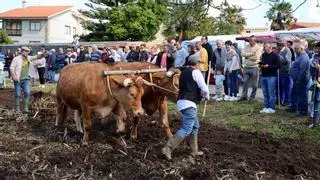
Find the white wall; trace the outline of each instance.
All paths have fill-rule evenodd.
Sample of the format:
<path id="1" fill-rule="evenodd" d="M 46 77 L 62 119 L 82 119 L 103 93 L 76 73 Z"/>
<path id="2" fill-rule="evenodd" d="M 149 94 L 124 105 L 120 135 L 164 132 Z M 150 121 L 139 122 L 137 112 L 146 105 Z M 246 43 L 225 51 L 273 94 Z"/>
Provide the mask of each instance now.
<path id="1" fill-rule="evenodd" d="M 14 41 L 18 42 L 20 44 L 27 44 L 31 42 L 29 41 L 38 41 L 41 43 L 46 43 L 45 40 L 46 28 L 47 24 L 47 20 L 22 20 L 22 36 L 10 36 L 10 38 Z M 41 23 L 41 27 L 40 31 L 30 31 L 30 22 L 39 22 Z"/>
<path id="2" fill-rule="evenodd" d="M 67 12 L 63 13 L 53 17 L 49 18 L 48 23 L 48 43 L 69 43 L 73 42 L 73 36 L 77 34 L 80 35 L 83 31 L 83 29 L 80 24 L 80 19 L 75 17 L 70 10 Z M 71 27 L 71 34 L 66 34 L 66 29 L 65 27 L 66 25 Z M 73 28 L 75 27 L 76 29 L 76 34 L 73 33 Z"/>

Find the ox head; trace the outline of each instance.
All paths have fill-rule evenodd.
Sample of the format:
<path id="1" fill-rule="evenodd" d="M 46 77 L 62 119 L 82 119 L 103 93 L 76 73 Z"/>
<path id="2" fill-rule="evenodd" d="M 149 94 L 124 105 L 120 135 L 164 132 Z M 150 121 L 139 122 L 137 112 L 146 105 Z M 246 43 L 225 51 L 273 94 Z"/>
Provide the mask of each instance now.
<path id="1" fill-rule="evenodd" d="M 146 114 L 145 113 L 145 112 L 143 108 L 142 109 L 142 104 L 141 99 L 144 94 L 144 92 L 143 85 L 144 87 L 143 79 L 140 77 L 135 77 L 117 76 L 111 79 L 114 81 L 119 87 L 120 85 L 120 90 L 114 93 L 115 98 L 123 105 L 126 107 L 129 107 L 129 109 L 132 109 L 134 116 Z"/>
<path id="2" fill-rule="evenodd" d="M 175 94 L 161 90 L 156 90 L 158 91 L 162 94 L 166 95 L 170 100 L 175 101 L 177 100 L 178 95 L 177 95 L 179 92 L 179 80 L 181 72 L 179 69 L 172 68 L 168 70 L 170 71 L 164 72 L 153 73 L 153 80 L 155 84 L 169 90 L 178 93 L 176 94 Z"/>

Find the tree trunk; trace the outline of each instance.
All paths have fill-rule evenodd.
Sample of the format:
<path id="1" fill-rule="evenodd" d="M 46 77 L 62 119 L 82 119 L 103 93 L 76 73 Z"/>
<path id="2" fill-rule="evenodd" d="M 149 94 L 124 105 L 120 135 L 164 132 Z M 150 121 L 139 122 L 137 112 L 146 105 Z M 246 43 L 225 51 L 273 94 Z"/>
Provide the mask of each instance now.
<path id="1" fill-rule="evenodd" d="M 183 30 L 179 32 L 179 37 L 178 42 L 181 43 L 184 37 L 183 38 L 184 34 L 184 31 Z"/>

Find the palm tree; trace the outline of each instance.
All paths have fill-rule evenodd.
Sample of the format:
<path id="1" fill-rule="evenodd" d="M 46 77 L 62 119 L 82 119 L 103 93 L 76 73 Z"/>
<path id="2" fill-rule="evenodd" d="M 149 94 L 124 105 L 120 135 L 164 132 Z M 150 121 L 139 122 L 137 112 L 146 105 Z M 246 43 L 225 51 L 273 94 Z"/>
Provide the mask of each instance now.
<path id="1" fill-rule="evenodd" d="M 221 12 L 218 18 L 216 19 L 220 20 L 217 22 L 217 30 L 219 33 L 220 34 L 237 34 L 241 33 L 244 29 L 244 27 L 246 24 L 246 19 L 243 17 L 242 12 L 243 9 L 234 5 L 230 5 L 226 0 L 223 2 L 222 2 L 218 8 L 218 9 Z"/>
<path id="2" fill-rule="evenodd" d="M 270 29 L 273 30 L 277 31 L 278 30 L 282 30 L 287 29 L 290 24 L 291 24 L 293 19 L 294 19 L 293 14 L 293 12 L 294 12 L 304 4 L 307 0 L 303 0 L 293 11 L 292 7 L 292 4 L 283 0 L 280 3 L 279 0 L 275 1 L 268 0 L 270 1 L 268 2 L 271 7 L 270 8 L 267 12 L 265 17 L 268 18 L 271 22 Z"/>

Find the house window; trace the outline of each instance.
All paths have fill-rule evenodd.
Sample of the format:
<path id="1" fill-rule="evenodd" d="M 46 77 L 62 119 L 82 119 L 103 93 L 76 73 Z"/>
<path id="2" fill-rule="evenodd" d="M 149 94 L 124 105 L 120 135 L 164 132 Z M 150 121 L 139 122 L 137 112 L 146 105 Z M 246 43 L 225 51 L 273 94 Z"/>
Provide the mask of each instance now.
<path id="1" fill-rule="evenodd" d="M 71 34 L 71 27 L 69 26 L 65 26 L 65 33 L 67 34 Z"/>
<path id="2" fill-rule="evenodd" d="M 40 31 L 41 29 L 41 23 L 39 22 L 30 22 L 30 28 L 29 26 L 30 31 Z"/>
<path id="3" fill-rule="evenodd" d="M 76 35 L 77 34 L 76 27 L 73 27 L 73 35 Z"/>
<path id="4" fill-rule="evenodd" d="M 21 20 L 7 20 L 3 22 L 3 27 L 6 31 L 9 36 L 21 36 L 22 34 L 21 35 L 22 29 Z"/>

